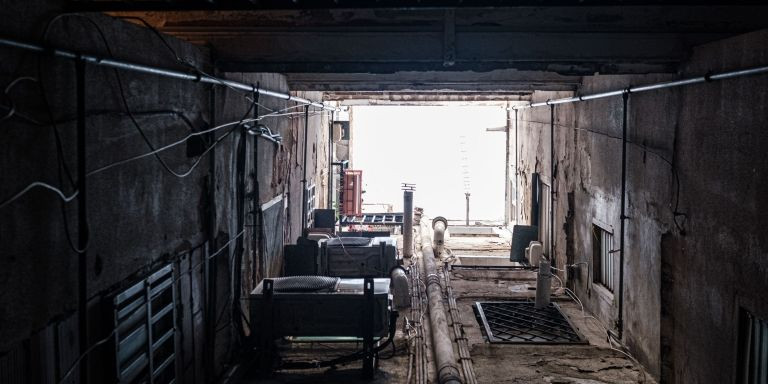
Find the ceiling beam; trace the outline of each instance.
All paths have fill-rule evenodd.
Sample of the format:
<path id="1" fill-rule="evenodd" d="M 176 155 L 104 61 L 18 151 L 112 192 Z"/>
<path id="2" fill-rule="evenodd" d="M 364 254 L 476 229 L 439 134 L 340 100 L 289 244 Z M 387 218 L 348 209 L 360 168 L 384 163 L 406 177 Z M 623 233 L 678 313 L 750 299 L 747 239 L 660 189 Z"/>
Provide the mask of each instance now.
<path id="1" fill-rule="evenodd" d="M 482 7 L 495 8 L 511 8 L 523 6 L 539 6 L 573 8 L 591 6 L 634 6 L 685 5 L 697 6 L 703 2 L 695 0 L 673 0 L 669 1 L 651 0 L 516 0 L 512 3 L 508 0 L 174 0 L 69 0 L 67 4 L 72 11 L 115 11 L 184 10 L 292 10 L 357 8 L 362 9 L 403 9 L 470 8 Z M 722 0 L 710 3 L 710 5 L 762 5 L 760 0 L 735 0 L 729 1 Z"/>

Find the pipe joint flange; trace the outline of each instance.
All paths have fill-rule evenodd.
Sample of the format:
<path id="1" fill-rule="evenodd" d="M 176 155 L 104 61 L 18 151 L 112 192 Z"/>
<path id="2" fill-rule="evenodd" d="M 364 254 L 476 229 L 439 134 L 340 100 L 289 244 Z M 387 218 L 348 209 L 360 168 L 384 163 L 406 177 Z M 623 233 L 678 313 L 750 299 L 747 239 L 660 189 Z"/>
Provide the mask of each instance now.
<path id="1" fill-rule="evenodd" d="M 435 229 L 435 227 L 438 222 L 442 222 L 446 229 L 447 229 L 448 225 L 448 223 L 447 219 L 441 216 L 438 216 L 434 218 L 432 222 L 432 228 Z"/>
<path id="2" fill-rule="evenodd" d="M 440 384 L 457 383 L 462 383 L 462 381 L 458 370 L 454 364 L 449 362 L 444 364 L 438 368 L 438 379 Z"/>
<path id="3" fill-rule="evenodd" d="M 433 273 L 426 276 L 426 286 L 428 286 L 432 284 L 437 284 L 442 287 L 440 283 L 440 279 L 438 275 Z"/>

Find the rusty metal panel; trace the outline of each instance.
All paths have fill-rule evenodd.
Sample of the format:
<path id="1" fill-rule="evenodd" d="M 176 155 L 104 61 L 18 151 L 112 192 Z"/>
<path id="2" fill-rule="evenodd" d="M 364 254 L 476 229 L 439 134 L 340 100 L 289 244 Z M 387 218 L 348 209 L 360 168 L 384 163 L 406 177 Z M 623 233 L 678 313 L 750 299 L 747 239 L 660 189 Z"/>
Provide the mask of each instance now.
<path id="1" fill-rule="evenodd" d="M 343 177 L 342 196 L 342 215 L 359 216 L 362 214 L 362 170 L 346 170 Z"/>

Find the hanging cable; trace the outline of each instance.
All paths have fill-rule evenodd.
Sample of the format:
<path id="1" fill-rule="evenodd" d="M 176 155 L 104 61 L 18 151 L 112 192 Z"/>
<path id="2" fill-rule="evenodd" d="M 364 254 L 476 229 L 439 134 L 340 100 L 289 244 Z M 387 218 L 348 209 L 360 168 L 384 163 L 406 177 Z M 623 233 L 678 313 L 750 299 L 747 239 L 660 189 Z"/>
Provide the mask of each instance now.
<path id="1" fill-rule="evenodd" d="M 62 201 L 66 203 L 71 201 L 78 196 L 78 192 L 76 191 L 70 195 L 66 195 L 59 189 L 51 185 L 44 182 L 38 181 L 31 183 L 11 197 L 7 199 L 0 203 L 0 209 L 5 207 L 25 194 L 31 190 L 38 187 L 47 189 L 52 191 L 57 194 Z"/>

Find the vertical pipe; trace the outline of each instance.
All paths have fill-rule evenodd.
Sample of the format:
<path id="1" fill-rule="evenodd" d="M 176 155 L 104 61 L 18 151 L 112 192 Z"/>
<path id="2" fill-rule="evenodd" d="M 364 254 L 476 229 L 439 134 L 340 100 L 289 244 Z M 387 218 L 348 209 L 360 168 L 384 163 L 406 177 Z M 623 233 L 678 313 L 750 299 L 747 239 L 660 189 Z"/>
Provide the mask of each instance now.
<path id="1" fill-rule="evenodd" d="M 510 194 L 510 144 L 510 117 L 511 111 L 509 101 L 506 104 L 506 110 L 505 141 L 505 182 L 504 186 L 505 194 L 505 204 L 504 221 L 505 225 L 509 224 L 510 220 L 511 207 Z"/>
<path id="2" fill-rule="evenodd" d="M 88 346 L 87 269 L 87 259 L 86 248 L 88 240 L 86 179 L 86 145 L 85 70 L 85 62 L 81 60 L 75 60 L 76 78 L 77 118 L 77 172 L 78 178 L 77 182 L 78 198 L 78 247 L 80 251 L 78 258 L 78 316 L 79 350 L 82 357 L 80 364 L 80 383 L 88 384 L 88 358 L 86 354 Z"/>
<path id="3" fill-rule="evenodd" d="M 403 230 L 403 257 L 409 258 L 413 256 L 413 191 L 406 190 L 403 197 L 404 201 Z"/>
<path id="4" fill-rule="evenodd" d="M 551 179 L 549 195 L 549 221 L 547 231 L 548 229 L 549 243 L 549 258 L 552 266 L 556 266 L 554 248 L 554 204 L 555 182 L 556 175 L 555 174 L 555 164 L 554 141 L 554 136 L 555 132 L 554 128 L 555 110 L 555 105 L 550 105 L 550 175 Z"/>
<path id="5" fill-rule="evenodd" d="M 326 209 L 333 209 L 333 191 L 334 187 L 333 172 L 333 159 L 334 157 L 333 152 L 334 144 L 333 146 L 334 138 L 333 129 L 334 117 L 335 113 L 332 110 L 330 113 L 328 144 L 328 156 L 327 175 L 328 179 L 327 192 L 327 204 Z"/>
<path id="6" fill-rule="evenodd" d="M 515 223 L 517 223 L 519 215 L 519 210 L 520 208 L 518 191 L 519 185 L 519 168 L 518 164 L 519 160 L 518 151 L 518 111 L 519 110 L 515 109 L 515 162 L 514 161 L 515 169 L 515 189 Z"/>
<path id="7" fill-rule="evenodd" d="M 306 199 L 307 191 L 307 157 L 308 135 L 309 111 L 309 105 L 306 104 L 304 114 L 304 126 L 303 153 L 303 160 L 302 162 L 303 166 L 302 191 L 302 204 L 301 219 L 302 237 L 303 235 L 303 230 L 306 229 L 307 221 L 307 203 Z"/>
<path id="8" fill-rule="evenodd" d="M 205 295 L 205 341 L 203 350 L 204 368 L 206 382 L 213 381 L 216 375 L 215 370 L 215 361 L 214 357 L 215 341 L 216 281 L 217 271 L 216 260 L 207 258 L 216 251 L 216 181 L 216 149 L 213 145 L 209 157 L 209 180 L 208 191 L 209 195 L 208 222 L 208 248 L 204 255 Z M 210 93 L 210 126 L 216 126 L 216 93 L 215 88 L 211 86 Z M 209 142 L 214 143 L 217 139 L 217 133 L 214 131 L 210 133 Z"/>
<path id="9" fill-rule="evenodd" d="M 629 91 L 623 93 L 622 97 L 623 105 L 622 134 L 621 172 L 621 195 L 620 202 L 621 206 L 620 211 L 620 238 L 619 261 L 619 280 L 618 315 L 617 324 L 618 338 L 621 340 L 623 332 L 623 322 L 624 316 L 623 312 L 624 300 L 624 267 L 625 245 L 625 222 L 627 218 L 626 213 L 626 179 L 627 175 L 626 169 L 627 139 L 628 111 Z"/>
<path id="10" fill-rule="evenodd" d="M 259 140 L 258 136 L 253 136 L 254 153 L 253 154 L 253 181 L 254 187 L 253 196 L 253 220 L 258 222 L 256 228 L 258 232 L 253 238 L 252 252 L 257 259 L 254 264 L 257 269 L 258 274 L 253 274 L 257 277 L 259 273 L 262 279 L 268 277 L 266 273 L 266 264 L 261 246 L 264 242 L 263 215 L 261 209 L 261 199 L 259 175 Z M 258 127 L 260 93 L 255 91 L 253 95 L 254 105 L 253 117 Z M 260 85 L 257 81 L 257 91 Z"/>

